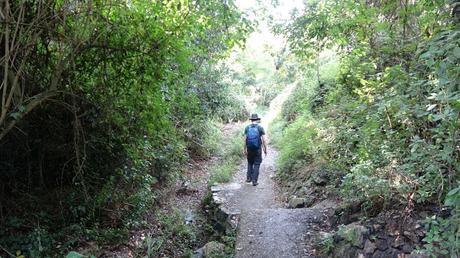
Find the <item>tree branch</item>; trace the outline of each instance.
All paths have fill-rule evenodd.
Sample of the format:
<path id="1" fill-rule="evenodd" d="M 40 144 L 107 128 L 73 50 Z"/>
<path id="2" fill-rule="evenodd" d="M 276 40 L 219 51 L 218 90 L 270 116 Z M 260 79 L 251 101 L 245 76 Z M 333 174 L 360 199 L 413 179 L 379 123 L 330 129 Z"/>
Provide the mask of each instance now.
<path id="1" fill-rule="evenodd" d="M 26 105 L 25 106 L 25 110 L 20 115 L 20 116 L 15 119 L 11 120 L 7 126 L 3 129 L 1 130 L 0 135 L 0 141 L 2 140 L 5 135 L 15 127 L 18 122 L 22 120 L 25 116 L 42 103 L 47 100 L 59 94 L 58 93 L 57 91 L 48 91 L 46 92 L 35 95 L 31 101 Z"/>

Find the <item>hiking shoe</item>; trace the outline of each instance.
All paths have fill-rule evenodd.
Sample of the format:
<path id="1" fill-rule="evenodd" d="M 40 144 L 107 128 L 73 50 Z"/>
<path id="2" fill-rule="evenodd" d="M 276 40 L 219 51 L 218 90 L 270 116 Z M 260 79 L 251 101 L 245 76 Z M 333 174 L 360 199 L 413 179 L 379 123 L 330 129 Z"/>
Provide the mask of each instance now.
<path id="1" fill-rule="evenodd" d="M 252 184 L 253 186 L 257 186 L 259 184 L 257 182 L 253 182 Z"/>
<path id="2" fill-rule="evenodd" d="M 252 180 L 250 179 L 248 179 L 247 178 L 246 183 L 251 183 Z"/>

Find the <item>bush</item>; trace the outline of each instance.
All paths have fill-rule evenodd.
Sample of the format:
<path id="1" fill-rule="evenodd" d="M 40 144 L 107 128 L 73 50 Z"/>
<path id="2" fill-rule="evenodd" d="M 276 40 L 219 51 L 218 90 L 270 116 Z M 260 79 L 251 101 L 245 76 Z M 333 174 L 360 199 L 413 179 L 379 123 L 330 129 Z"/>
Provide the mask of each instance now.
<path id="1" fill-rule="evenodd" d="M 144 245 L 142 248 L 146 253 L 146 257 L 157 257 L 163 255 L 179 255 L 183 258 L 192 253 L 191 247 L 197 237 L 195 232 L 196 231 L 194 223 L 186 224 L 183 215 L 177 210 L 171 210 L 173 211 L 161 212 L 156 215 L 156 219 L 158 220 L 158 230 L 147 236 L 144 241 Z M 169 242 L 174 238 L 174 243 Z"/>
<path id="2" fill-rule="evenodd" d="M 291 124 L 287 127 L 279 141 L 279 145 L 280 153 L 278 161 L 279 165 L 279 173 L 288 175 L 301 168 L 306 164 L 312 161 L 316 151 L 315 150 L 316 147 L 314 143 L 317 139 L 318 134 L 316 126 L 310 119 L 308 116 L 304 115 L 299 117 Z"/>
<path id="3" fill-rule="evenodd" d="M 460 219 L 460 181 L 458 181 L 457 186 L 450 191 L 446 196 L 444 204 L 450 211 L 449 217 L 434 216 L 426 218 L 425 222 L 425 226 L 428 232 L 423 240 L 425 244 L 421 250 L 424 253 L 432 257 L 435 257 L 443 255 L 450 255 L 452 257 L 460 257 L 460 226 L 458 222 Z"/>
<path id="4" fill-rule="evenodd" d="M 220 145 L 221 137 L 221 133 L 219 129 L 220 124 L 211 120 L 198 120 L 187 130 L 186 134 L 188 145 L 188 149 L 190 153 L 196 157 L 201 158 L 209 158 L 213 154 L 219 151 L 221 147 Z"/>

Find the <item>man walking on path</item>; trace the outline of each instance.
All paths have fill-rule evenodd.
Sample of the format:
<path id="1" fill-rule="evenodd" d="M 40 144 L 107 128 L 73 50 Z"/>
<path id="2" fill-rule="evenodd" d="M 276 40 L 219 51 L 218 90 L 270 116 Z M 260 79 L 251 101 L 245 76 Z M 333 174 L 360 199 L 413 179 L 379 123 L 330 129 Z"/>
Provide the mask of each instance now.
<path id="1" fill-rule="evenodd" d="M 252 114 L 249 120 L 251 120 L 251 124 L 246 127 L 244 133 L 244 153 L 247 157 L 248 162 L 247 177 L 246 183 L 252 182 L 253 186 L 259 185 L 258 184 L 259 168 L 262 161 L 262 147 L 266 156 L 267 154 L 267 148 L 264 128 L 258 124 L 261 121 L 257 114 Z"/>

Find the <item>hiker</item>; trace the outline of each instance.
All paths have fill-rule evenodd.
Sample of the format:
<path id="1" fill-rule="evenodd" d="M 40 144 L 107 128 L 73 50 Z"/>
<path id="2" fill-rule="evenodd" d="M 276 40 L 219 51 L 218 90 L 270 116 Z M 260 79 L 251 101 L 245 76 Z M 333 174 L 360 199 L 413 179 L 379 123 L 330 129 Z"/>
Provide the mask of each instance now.
<path id="1" fill-rule="evenodd" d="M 251 124 L 246 127 L 244 133 L 244 153 L 247 157 L 248 162 L 247 177 L 246 183 L 252 182 L 253 187 L 254 186 L 258 185 L 259 168 L 262 161 L 262 147 L 266 156 L 267 154 L 267 148 L 265 136 L 265 132 L 263 127 L 259 125 L 260 119 L 257 114 L 252 114 L 249 120 L 251 120 Z"/>

